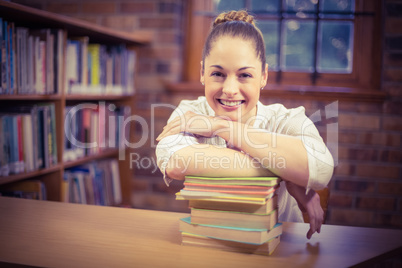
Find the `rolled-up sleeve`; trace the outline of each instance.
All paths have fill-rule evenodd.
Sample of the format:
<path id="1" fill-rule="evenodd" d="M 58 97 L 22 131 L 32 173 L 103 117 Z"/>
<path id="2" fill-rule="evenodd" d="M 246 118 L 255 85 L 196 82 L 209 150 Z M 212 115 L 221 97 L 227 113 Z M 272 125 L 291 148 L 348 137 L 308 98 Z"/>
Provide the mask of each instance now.
<path id="1" fill-rule="evenodd" d="M 309 177 L 307 189 L 319 190 L 325 188 L 328 184 L 332 176 L 334 167 L 334 160 L 329 150 L 325 144 L 312 120 L 305 115 L 305 110 L 302 106 L 298 108 L 287 110 L 285 115 L 282 114 L 280 122 L 278 125 L 278 132 L 281 133 L 297 137 L 302 141 L 307 152 Z"/>
<path id="2" fill-rule="evenodd" d="M 179 133 L 179 134 L 168 136 L 162 139 L 157 145 L 156 150 L 157 164 L 159 168 L 163 175 L 163 179 L 168 187 L 172 179 L 167 176 L 166 172 L 166 168 L 170 159 L 174 153 L 181 149 L 194 144 L 200 144 L 197 140 L 193 135 L 185 133 Z"/>
<path id="3" fill-rule="evenodd" d="M 334 163 L 333 158 L 329 150 L 319 135 L 317 130 L 314 126 L 306 128 L 311 128 L 311 130 L 307 130 L 301 137 L 301 139 L 307 152 L 309 173 L 309 179 L 307 189 L 319 190 L 327 186 L 332 176 L 334 167 Z M 314 132 L 317 132 L 315 135 Z"/>
<path id="4" fill-rule="evenodd" d="M 156 148 L 157 164 L 163 175 L 163 179 L 168 187 L 172 179 L 167 176 L 166 172 L 166 168 L 168 164 L 170 159 L 174 153 L 188 146 L 200 143 L 196 137 L 192 134 L 183 132 L 181 133 L 165 137 L 158 144 Z M 209 115 L 214 115 L 213 111 L 205 105 L 206 103 L 205 97 L 201 97 L 193 101 L 189 100 L 182 100 L 179 105 L 174 111 L 168 120 L 168 123 L 177 117 L 181 117 L 188 111 Z"/>

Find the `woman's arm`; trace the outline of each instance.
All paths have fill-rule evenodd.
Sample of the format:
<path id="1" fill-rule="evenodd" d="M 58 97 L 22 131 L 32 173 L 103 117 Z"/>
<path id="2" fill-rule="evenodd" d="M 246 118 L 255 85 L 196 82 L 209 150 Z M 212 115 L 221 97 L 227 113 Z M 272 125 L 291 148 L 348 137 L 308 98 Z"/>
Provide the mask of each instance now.
<path id="1" fill-rule="evenodd" d="M 284 180 L 292 182 L 303 187 L 307 187 L 309 175 L 307 152 L 302 141 L 295 137 L 273 133 L 263 130 L 253 128 L 241 123 L 224 120 L 220 120 L 217 124 L 221 124 L 220 130 L 216 133 L 235 147 L 238 148 L 260 162 L 262 166 L 268 169 L 276 175 L 280 177 Z"/>
<path id="2" fill-rule="evenodd" d="M 188 146 L 177 151 L 170 157 L 165 171 L 169 178 L 180 180 L 184 180 L 186 175 L 206 176 L 215 177 L 247 177 L 276 176 L 267 169 L 261 166 L 259 162 L 251 157 L 239 151 L 227 148 L 221 148 L 216 146 L 204 144 L 197 144 Z"/>
<path id="3" fill-rule="evenodd" d="M 221 118 L 201 115 L 192 112 L 188 112 L 182 117 L 178 117 L 170 122 L 156 140 L 160 140 L 169 135 L 177 134 L 183 131 L 207 137 L 211 137 L 216 135 L 221 137 L 234 147 L 248 155 L 253 159 L 258 161 L 264 167 L 277 176 L 301 186 L 306 187 L 308 182 L 309 175 L 307 153 L 301 140 L 291 136 L 277 134 L 252 128 L 240 123 L 226 120 Z M 195 161 L 195 153 L 200 152 L 200 148 L 195 148 L 195 151 L 187 149 L 185 152 L 185 158 L 190 157 Z M 229 158 L 235 156 L 226 155 L 224 150 L 219 149 L 219 153 L 214 151 L 213 156 L 225 156 Z M 174 165 L 174 157 L 170 165 Z M 184 175 L 189 174 L 187 169 Z M 171 174 L 180 175 L 175 172 Z M 173 175 L 171 178 L 177 179 Z M 203 153 L 208 156 L 207 152 Z"/>
<path id="4" fill-rule="evenodd" d="M 307 194 L 305 190 L 308 179 L 307 153 L 302 143 L 299 139 L 290 136 L 278 135 L 250 128 L 242 124 L 236 125 L 232 122 L 212 117 L 202 116 L 190 112 L 185 115 L 193 118 L 185 120 L 174 120 L 167 125 L 157 139 L 159 141 L 168 136 L 184 131 L 208 137 L 217 135 L 223 138 L 238 150 L 217 147 L 212 145 L 200 144 L 193 144 L 176 151 L 170 157 L 165 171 L 169 178 L 183 180 L 186 175 L 192 175 L 218 177 L 245 176 L 271 176 L 275 174 L 283 178 L 288 176 L 287 186 L 291 188 L 289 192 L 296 200 L 303 211 L 307 211 L 310 219 L 310 229 L 307 235 L 308 239 L 315 232 L 320 230 L 323 219 L 323 214 L 318 195 L 311 189 Z M 275 157 L 283 157 L 283 164 L 274 164 Z M 290 181 L 299 182 L 294 184 Z M 199 116 L 199 120 L 194 118 Z"/>

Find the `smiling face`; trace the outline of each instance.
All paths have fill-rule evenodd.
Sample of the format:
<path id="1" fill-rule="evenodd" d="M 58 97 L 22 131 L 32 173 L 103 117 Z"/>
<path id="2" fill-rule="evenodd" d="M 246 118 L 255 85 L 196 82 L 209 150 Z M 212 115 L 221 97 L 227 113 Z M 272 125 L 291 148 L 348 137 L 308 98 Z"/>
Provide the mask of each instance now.
<path id="1" fill-rule="evenodd" d="M 221 116 L 230 118 L 230 120 L 245 123 L 256 115 L 257 108 L 257 104 L 260 94 L 260 89 L 265 86 L 268 76 L 267 67 L 262 71 L 262 64 L 257 56 L 252 42 L 237 38 L 227 36 L 223 36 L 213 43 L 209 55 L 205 58 L 204 69 L 201 65 L 201 82 L 205 83 L 205 95 L 208 103 L 215 112 L 216 116 Z"/>

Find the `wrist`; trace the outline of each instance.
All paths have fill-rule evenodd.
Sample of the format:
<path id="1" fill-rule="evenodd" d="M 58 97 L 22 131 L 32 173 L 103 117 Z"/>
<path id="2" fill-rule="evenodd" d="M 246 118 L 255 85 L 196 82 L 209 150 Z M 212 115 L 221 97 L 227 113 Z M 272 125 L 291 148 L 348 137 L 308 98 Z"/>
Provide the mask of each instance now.
<path id="1" fill-rule="evenodd" d="M 231 121 L 226 120 L 218 117 L 217 116 L 213 122 L 213 127 L 214 135 L 219 136 L 224 139 L 226 140 L 226 137 L 229 136 L 231 128 Z"/>

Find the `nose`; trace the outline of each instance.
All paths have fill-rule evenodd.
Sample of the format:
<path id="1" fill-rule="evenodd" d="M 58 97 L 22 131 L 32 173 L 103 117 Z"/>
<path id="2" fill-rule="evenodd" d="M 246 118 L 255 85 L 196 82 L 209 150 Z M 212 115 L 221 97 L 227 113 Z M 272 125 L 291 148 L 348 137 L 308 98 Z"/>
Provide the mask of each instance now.
<path id="1" fill-rule="evenodd" d="M 239 87 L 238 83 L 235 78 L 227 77 L 224 82 L 222 91 L 226 96 L 230 98 L 235 96 L 239 91 Z"/>

